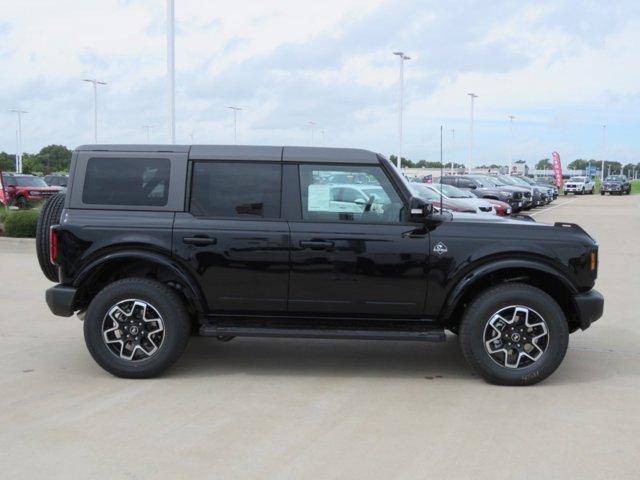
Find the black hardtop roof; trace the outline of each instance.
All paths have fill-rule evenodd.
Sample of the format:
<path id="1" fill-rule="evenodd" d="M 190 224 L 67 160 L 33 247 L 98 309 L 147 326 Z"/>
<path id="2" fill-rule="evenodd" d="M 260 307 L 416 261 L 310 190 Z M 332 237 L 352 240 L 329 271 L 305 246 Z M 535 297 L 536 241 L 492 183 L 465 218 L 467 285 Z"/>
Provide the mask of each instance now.
<path id="1" fill-rule="evenodd" d="M 368 150 L 351 148 L 308 147 L 292 146 L 259 146 L 237 145 L 178 145 L 146 144 L 94 144 L 78 146 L 75 151 L 112 152 L 188 153 L 190 159 L 268 161 L 300 162 L 377 164 L 379 161 L 378 154 Z"/>

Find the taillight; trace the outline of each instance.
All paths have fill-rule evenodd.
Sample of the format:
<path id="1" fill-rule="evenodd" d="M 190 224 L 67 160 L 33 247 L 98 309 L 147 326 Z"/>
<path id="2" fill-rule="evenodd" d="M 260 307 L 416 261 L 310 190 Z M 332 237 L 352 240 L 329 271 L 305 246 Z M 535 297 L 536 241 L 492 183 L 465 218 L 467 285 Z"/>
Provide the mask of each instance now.
<path id="1" fill-rule="evenodd" d="M 52 264 L 56 264 L 58 256 L 59 251 L 58 246 L 58 233 L 55 226 L 50 227 L 49 250 L 50 260 Z"/>

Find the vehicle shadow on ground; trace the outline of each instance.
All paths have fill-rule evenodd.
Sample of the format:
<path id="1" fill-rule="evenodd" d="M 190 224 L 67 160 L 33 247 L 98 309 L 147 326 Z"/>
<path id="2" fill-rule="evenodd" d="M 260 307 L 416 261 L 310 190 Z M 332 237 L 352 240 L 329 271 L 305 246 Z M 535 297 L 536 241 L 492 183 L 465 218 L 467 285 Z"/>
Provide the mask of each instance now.
<path id="1" fill-rule="evenodd" d="M 318 340 L 238 338 L 226 343 L 220 342 L 213 338 L 193 338 L 182 358 L 167 374 L 173 378 L 182 377 L 187 378 L 237 374 L 252 375 L 342 377 L 383 378 L 415 378 L 431 380 L 443 378 L 465 380 L 480 379 L 470 370 L 463 357 L 455 336 L 449 335 L 445 343 L 339 340 Z M 624 366 L 634 362 L 620 362 L 619 358 L 599 352 L 570 349 L 558 370 L 542 384 L 547 385 L 583 384 L 600 381 L 615 375 L 638 376 L 638 369 L 630 370 Z M 615 363 L 618 367 L 610 369 L 610 363 Z"/>
<path id="2" fill-rule="evenodd" d="M 455 337 L 449 337 L 445 343 L 340 340 L 319 340 L 238 338 L 226 343 L 220 342 L 213 338 L 193 338 L 183 356 L 168 374 L 173 377 L 194 377 L 224 374 L 303 376 L 352 377 L 444 378 L 472 378 L 473 374 L 469 370 L 460 351 Z"/>

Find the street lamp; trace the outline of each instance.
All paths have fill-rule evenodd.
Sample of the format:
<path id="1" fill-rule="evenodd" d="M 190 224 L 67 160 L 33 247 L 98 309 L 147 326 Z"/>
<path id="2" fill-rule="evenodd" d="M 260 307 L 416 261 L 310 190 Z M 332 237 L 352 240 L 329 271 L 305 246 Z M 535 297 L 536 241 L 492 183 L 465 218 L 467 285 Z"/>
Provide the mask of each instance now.
<path id="1" fill-rule="evenodd" d="M 401 163 L 403 143 L 403 114 L 404 82 L 404 62 L 411 59 L 411 57 L 400 51 L 395 51 L 392 55 L 398 56 L 400 60 L 399 95 L 399 113 L 398 136 L 398 147 L 397 168 L 401 169 Z"/>
<path id="2" fill-rule="evenodd" d="M 167 42 L 167 93 L 168 103 L 167 107 L 169 142 L 175 145 L 175 42 L 174 19 L 174 0 L 167 0 L 166 32 Z"/>
<path id="3" fill-rule="evenodd" d="M 308 123 L 310 127 L 311 137 L 311 145 L 313 148 L 314 144 L 314 137 L 316 122 L 310 121 Z"/>
<path id="4" fill-rule="evenodd" d="M 18 125 L 17 136 L 17 147 L 16 158 L 15 163 L 16 173 L 22 173 L 22 115 L 28 111 L 18 108 L 16 109 L 11 109 L 10 112 L 17 114 L 17 121 Z"/>
<path id="5" fill-rule="evenodd" d="M 150 130 L 154 127 L 151 125 L 144 125 L 143 127 L 146 131 L 146 135 L 147 143 L 150 143 Z"/>
<path id="6" fill-rule="evenodd" d="M 242 108 L 233 106 L 230 106 L 226 108 L 233 110 L 234 126 L 234 145 L 237 144 L 237 112 L 241 110 L 242 110 Z"/>
<path id="7" fill-rule="evenodd" d="M 605 157 L 606 148 L 606 124 L 601 126 L 603 131 L 602 136 L 602 152 L 601 171 L 601 182 L 605 181 L 604 180 Z"/>
<path id="8" fill-rule="evenodd" d="M 468 161 L 469 165 L 468 169 L 472 167 L 473 151 L 473 145 L 474 123 L 474 100 L 479 96 L 474 93 L 467 93 L 470 97 L 471 102 L 470 119 L 470 133 L 469 142 Z"/>
<path id="9" fill-rule="evenodd" d="M 93 84 L 94 108 L 94 144 L 98 143 L 98 113 L 97 92 L 97 85 L 106 85 L 106 82 L 101 81 L 94 79 L 84 79 L 83 81 Z"/>
<path id="10" fill-rule="evenodd" d="M 509 174 L 510 176 L 513 170 L 513 121 L 516 117 L 513 115 L 509 115 L 508 117 L 510 121 L 510 155 L 509 160 L 510 158 L 509 167 Z"/>

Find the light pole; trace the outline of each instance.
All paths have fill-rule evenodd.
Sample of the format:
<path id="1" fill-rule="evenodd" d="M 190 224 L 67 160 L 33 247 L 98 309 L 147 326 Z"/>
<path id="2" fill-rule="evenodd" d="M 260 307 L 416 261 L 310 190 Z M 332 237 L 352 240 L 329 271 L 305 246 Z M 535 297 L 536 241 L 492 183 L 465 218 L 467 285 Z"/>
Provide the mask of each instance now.
<path id="1" fill-rule="evenodd" d="M 233 110 L 234 128 L 234 145 L 237 144 L 237 112 L 241 110 L 242 110 L 242 108 L 233 106 L 230 106 L 226 108 Z"/>
<path id="2" fill-rule="evenodd" d="M 22 115 L 28 111 L 18 108 L 16 109 L 12 109 L 9 111 L 17 114 L 18 131 L 17 129 L 17 147 L 16 158 L 15 163 L 16 173 L 22 173 Z"/>
<path id="3" fill-rule="evenodd" d="M 152 125 L 144 125 L 143 127 L 146 131 L 146 137 L 147 143 L 150 143 L 150 132 L 153 127 Z"/>
<path id="4" fill-rule="evenodd" d="M 167 0 L 166 36 L 167 38 L 167 83 L 168 103 L 167 107 L 169 142 L 175 145 L 175 42 L 174 19 L 174 0 Z"/>
<path id="5" fill-rule="evenodd" d="M 479 96 L 474 93 L 467 93 L 470 97 L 471 102 L 470 117 L 470 133 L 469 142 L 468 161 L 469 165 L 468 168 L 472 168 L 473 150 L 473 146 L 474 124 L 474 100 Z"/>
<path id="6" fill-rule="evenodd" d="M 325 144 L 325 130 L 323 129 L 321 131 L 322 145 L 324 148 Z"/>
<path id="7" fill-rule="evenodd" d="M 450 174 L 453 175 L 454 173 L 454 168 L 455 148 L 455 128 L 451 130 L 452 137 L 451 158 Z"/>
<path id="8" fill-rule="evenodd" d="M 606 124 L 602 126 L 602 151 L 601 172 L 601 183 L 603 183 L 604 179 L 605 156 L 606 149 Z"/>
<path id="9" fill-rule="evenodd" d="M 97 89 L 97 85 L 106 85 L 106 82 L 101 81 L 94 79 L 84 79 L 83 81 L 93 84 L 94 109 L 94 144 L 98 143 L 98 110 Z"/>
<path id="10" fill-rule="evenodd" d="M 307 123 L 310 125 L 311 139 L 311 144 L 312 148 L 314 146 L 314 142 L 315 128 L 316 122 L 311 121 Z"/>
<path id="11" fill-rule="evenodd" d="M 194 131 L 189 132 L 190 142 L 193 146 L 194 140 Z"/>
<path id="12" fill-rule="evenodd" d="M 508 116 L 510 123 L 510 141 L 509 170 L 509 174 L 510 176 L 513 170 L 513 122 L 515 118 L 514 114 Z"/>
<path id="13" fill-rule="evenodd" d="M 404 62 L 412 58 L 399 50 L 392 53 L 399 57 L 400 61 L 399 94 L 399 113 L 398 136 L 398 147 L 397 168 L 401 169 L 401 163 L 403 144 L 403 116 L 404 82 Z"/>

